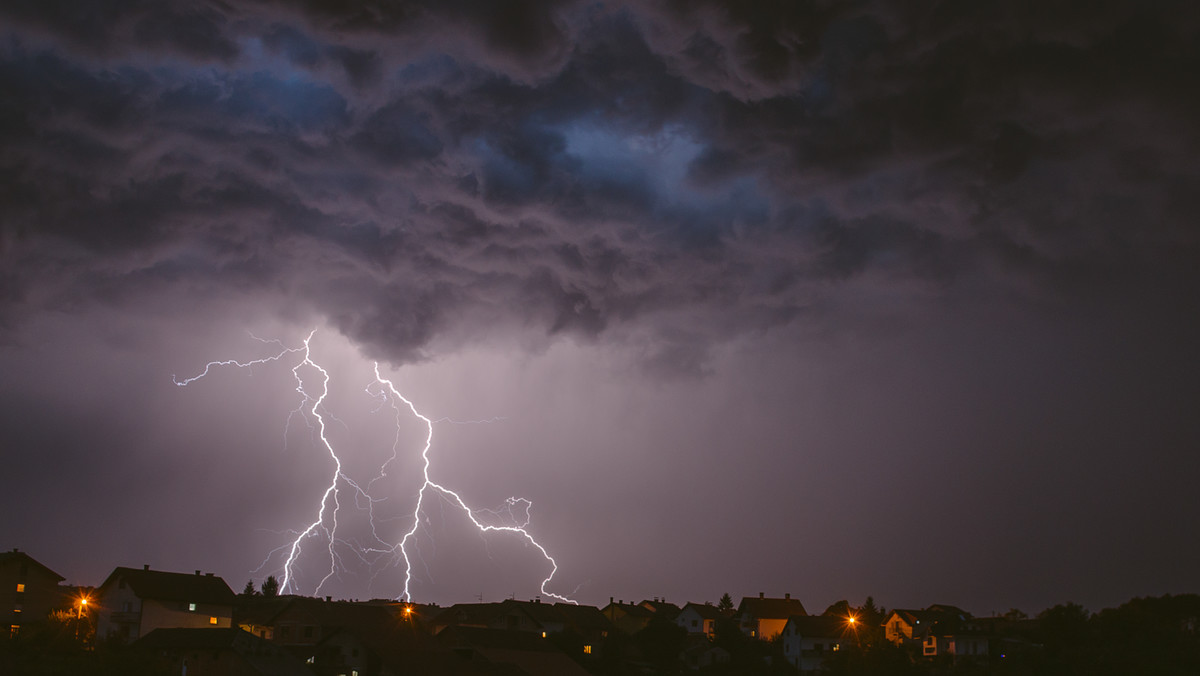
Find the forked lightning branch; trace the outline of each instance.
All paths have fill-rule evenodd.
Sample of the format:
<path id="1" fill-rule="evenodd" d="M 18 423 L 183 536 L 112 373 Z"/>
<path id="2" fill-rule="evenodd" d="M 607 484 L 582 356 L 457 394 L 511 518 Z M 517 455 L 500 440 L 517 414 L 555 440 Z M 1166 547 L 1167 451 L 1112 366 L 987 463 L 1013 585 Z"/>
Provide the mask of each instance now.
<path id="1" fill-rule="evenodd" d="M 367 392 L 383 406 L 390 406 L 395 415 L 396 432 L 391 457 L 380 465 L 377 473 L 367 482 L 356 481 L 344 471 L 342 455 L 348 451 L 336 448 L 327 436 L 325 400 L 329 392 L 330 373 L 313 359 L 311 346 L 314 330 L 304 339 L 302 347 L 287 347 L 278 341 L 259 341 L 279 346 L 279 351 L 271 356 L 247 361 L 227 360 L 209 362 L 199 374 L 185 379 L 172 378 L 176 385 L 183 387 L 199 381 L 217 369 L 237 368 L 290 363 L 298 404 L 287 421 L 299 415 L 310 424 L 322 450 L 329 455 L 331 470 L 328 484 L 315 504 L 313 521 L 294 531 L 294 538 L 271 554 L 287 552 L 281 573 L 281 591 L 285 593 L 303 593 L 296 580 L 297 566 L 306 549 L 320 547 L 320 556 L 328 565 L 312 593 L 319 596 L 323 586 L 340 572 L 342 551 L 349 550 L 364 560 L 403 564 L 404 584 L 399 599 L 411 601 L 416 537 L 425 514 L 427 500 L 440 498 L 461 510 L 480 533 L 501 533 L 524 540 L 538 551 L 549 565 L 549 573 L 540 584 L 541 594 L 570 603 L 575 601 L 547 589 L 558 569 L 555 559 L 528 531 L 531 503 L 523 498 L 510 498 L 498 509 L 472 509 L 459 493 L 432 479 L 430 454 L 433 447 L 434 421 L 420 412 L 412 401 L 401 394 L 392 381 L 381 376 L 377 362 L 374 367 L 374 381 L 367 385 Z M 390 542 L 375 518 L 374 507 L 381 499 L 372 495 L 373 486 L 387 478 L 389 466 L 403 450 L 400 429 L 403 415 L 410 415 L 421 421 L 426 431 L 420 455 L 423 482 L 417 492 L 410 526 Z M 340 536 L 338 520 L 344 497 L 352 497 L 356 505 L 365 505 L 373 541 L 370 545 L 357 545 Z M 305 378 L 306 369 L 316 375 L 314 388 Z M 487 522 L 498 517 L 507 519 L 510 523 L 499 525 Z M 486 513 L 491 519 L 480 520 Z"/>

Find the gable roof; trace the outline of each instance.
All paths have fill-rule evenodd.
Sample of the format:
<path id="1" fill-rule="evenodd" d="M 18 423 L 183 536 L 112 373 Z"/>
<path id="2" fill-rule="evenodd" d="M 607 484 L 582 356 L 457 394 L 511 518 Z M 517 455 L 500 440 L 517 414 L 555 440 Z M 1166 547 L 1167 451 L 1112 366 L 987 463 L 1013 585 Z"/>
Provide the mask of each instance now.
<path id="1" fill-rule="evenodd" d="M 113 584 L 123 581 L 132 588 L 135 594 L 142 599 L 204 603 L 233 606 L 235 595 L 223 578 L 210 574 L 204 575 L 179 573 L 151 570 L 147 568 L 139 569 L 117 567 L 106 579 L 98 590 L 101 595 Z"/>
<path id="2" fill-rule="evenodd" d="M 737 612 L 738 616 L 751 617 L 757 619 L 786 619 L 795 615 L 808 615 L 802 604 L 798 599 L 786 598 L 769 598 L 760 596 L 758 597 L 746 597 L 742 599 Z"/>
<path id="3" fill-rule="evenodd" d="M 600 611 L 611 620 L 610 611 L 613 615 L 620 613 L 626 616 L 641 618 L 652 618 L 655 612 L 641 605 L 616 602 L 611 602 Z"/>
<path id="4" fill-rule="evenodd" d="M 791 629 L 793 634 L 797 634 L 801 636 L 819 638 L 840 638 L 847 632 L 846 619 L 832 616 L 819 616 L 799 615 L 790 617 L 784 629 L 785 635 Z"/>
<path id="5" fill-rule="evenodd" d="M 554 603 L 554 607 L 562 616 L 566 625 L 581 636 L 596 632 L 605 632 L 615 629 L 614 625 L 603 614 L 599 609 L 594 606 L 568 604 L 570 603 Z"/>
<path id="6" fill-rule="evenodd" d="M 65 578 L 30 556 L 26 553 L 14 548 L 13 550 L 0 553 L 0 568 L 4 568 L 12 565 L 18 565 L 22 563 L 31 564 L 53 578 L 58 582 L 62 582 Z"/>
<path id="7" fill-rule="evenodd" d="M 688 602 L 680 612 L 691 610 L 697 613 L 702 619 L 709 620 L 716 620 L 727 616 L 716 607 L 710 604 L 703 604 Z"/>
<path id="8" fill-rule="evenodd" d="M 513 599 L 508 599 L 501 602 L 501 606 L 507 608 L 518 608 L 522 610 L 537 622 L 544 627 L 548 624 L 553 623 L 563 623 L 563 619 L 562 614 L 557 611 L 554 605 L 548 603 L 544 604 L 539 601 L 520 601 Z"/>
<path id="9" fill-rule="evenodd" d="M 643 600 L 640 605 L 650 609 L 655 612 L 658 616 L 666 617 L 668 619 L 674 619 L 682 609 L 678 606 L 672 603 L 667 602 L 664 600 L 655 599 L 653 600 Z"/>
<path id="10" fill-rule="evenodd" d="M 529 613 L 524 604 L 484 603 L 462 603 L 453 605 L 440 612 L 433 620 L 434 627 L 465 626 L 487 627 L 500 622 L 504 622 L 505 618 L 515 615 L 522 615 L 530 620 L 533 627 L 541 629 L 541 623 Z"/>

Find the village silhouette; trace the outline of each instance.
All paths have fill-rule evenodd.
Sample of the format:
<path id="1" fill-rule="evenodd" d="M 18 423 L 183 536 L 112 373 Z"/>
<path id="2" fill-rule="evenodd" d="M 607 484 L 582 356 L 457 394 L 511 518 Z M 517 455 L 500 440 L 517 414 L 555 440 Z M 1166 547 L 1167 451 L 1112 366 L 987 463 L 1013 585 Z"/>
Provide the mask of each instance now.
<path id="1" fill-rule="evenodd" d="M 980 618 L 954 605 L 935 603 L 919 609 L 885 608 L 869 596 L 858 606 L 842 600 L 817 613 L 789 594 L 673 603 L 661 597 L 635 602 L 612 597 L 605 607 L 513 599 L 441 606 L 390 600 L 350 601 L 282 594 L 276 577 L 247 582 L 239 594 L 214 573 L 160 571 L 149 567 L 116 567 L 97 587 L 63 585 L 64 577 L 23 550 L 0 552 L 0 588 L 9 626 L 0 639 L 0 674 L 95 674 L 209 676 L 382 676 L 412 674 L 571 676 L 634 674 L 1200 674 L 1200 594 L 1140 598 L 1093 614 L 1075 603 L 1060 604 L 1031 616 L 1017 609 Z"/>

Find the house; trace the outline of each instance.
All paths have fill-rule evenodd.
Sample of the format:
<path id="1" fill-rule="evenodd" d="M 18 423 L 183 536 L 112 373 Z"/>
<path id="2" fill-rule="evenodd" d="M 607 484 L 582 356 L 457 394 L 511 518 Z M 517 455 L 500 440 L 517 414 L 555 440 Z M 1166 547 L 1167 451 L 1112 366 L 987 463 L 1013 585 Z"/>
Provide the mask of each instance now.
<path id="1" fill-rule="evenodd" d="M 558 648 L 549 639 L 527 632 L 460 626 L 446 627 L 437 636 L 438 642 L 450 649 L 467 664 L 474 665 L 490 673 L 521 674 L 527 676 L 587 676 L 588 672 Z"/>
<path id="2" fill-rule="evenodd" d="M 705 669 L 719 664 L 728 664 L 731 659 L 731 654 L 725 649 L 715 645 L 701 635 L 689 635 L 684 647 L 680 654 L 680 661 L 691 670 Z"/>
<path id="3" fill-rule="evenodd" d="M 565 631 L 572 632 L 582 640 L 582 651 L 587 655 L 598 658 L 602 653 L 605 640 L 615 628 L 597 607 L 564 603 L 556 603 L 553 608 L 561 614 L 564 623 Z"/>
<path id="4" fill-rule="evenodd" d="M 140 569 L 117 567 L 97 589 L 98 616 L 97 621 L 97 637 L 102 640 L 130 641 L 142 637 L 159 628 L 231 628 L 233 606 L 235 595 L 223 579 L 210 573 L 203 575 L 198 569 L 193 575 L 153 570 L 148 565 Z"/>
<path id="5" fill-rule="evenodd" d="M 789 618 L 781 634 L 784 657 L 788 663 L 802 672 L 814 672 L 820 669 L 825 658 L 840 650 L 847 631 L 846 622 L 843 618 L 830 616 L 812 616 L 802 615 Z"/>
<path id="6" fill-rule="evenodd" d="M 699 604 L 688 602 L 675 618 L 675 624 L 691 634 L 699 634 L 711 638 L 715 637 L 717 622 L 727 616 L 711 604 Z"/>
<path id="7" fill-rule="evenodd" d="M 451 626 L 510 630 L 538 634 L 550 631 L 530 614 L 525 604 L 517 603 L 465 603 L 452 605 L 436 615 L 431 622 L 433 633 L 437 634 Z"/>
<path id="8" fill-rule="evenodd" d="M 908 642 L 924 642 L 934 624 L 956 621 L 960 622 L 970 618 L 969 614 L 957 607 L 943 604 L 934 604 L 923 610 L 903 609 L 894 609 L 883 622 L 885 638 L 898 645 Z"/>
<path id="9" fill-rule="evenodd" d="M 741 600 L 736 613 L 742 632 L 748 636 L 765 640 L 771 640 L 782 632 L 790 617 L 808 615 L 799 599 L 790 599 L 790 593 L 781 598 L 768 598 L 761 592 L 757 598 L 745 597 Z"/>
<path id="10" fill-rule="evenodd" d="M 655 616 L 655 611 L 639 604 L 625 604 L 623 600 L 614 602 L 610 596 L 610 603 L 601 609 L 601 613 L 621 632 L 630 635 L 637 633 L 646 627 Z"/>
<path id="11" fill-rule="evenodd" d="M 16 548 L 9 552 L 0 553 L 0 611 L 7 621 L 0 629 L 0 636 L 16 637 L 20 632 L 22 626 L 46 620 L 51 611 L 61 606 L 64 600 L 59 584 L 65 578 Z"/>
<path id="12" fill-rule="evenodd" d="M 926 657 L 935 657 L 945 655 L 950 655 L 956 663 L 964 658 L 975 659 L 987 659 L 990 654 L 990 637 L 982 632 L 969 628 L 960 628 L 956 630 L 940 630 L 935 628 L 922 640 L 922 655 Z"/>
<path id="13" fill-rule="evenodd" d="M 336 601 L 328 597 L 324 599 L 299 596 L 287 596 L 251 603 L 244 626 L 253 626 L 274 643 L 292 648 L 307 658 L 315 654 L 312 649 L 334 633 L 348 627 L 379 627 L 407 634 L 421 634 L 403 613 L 402 604 Z"/>
<path id="14" fill-rule="evenodd" d="M 650 600 L 643 600 L 639 605 L 648 609 L 654 612 L 656 617 L 674 621 L 681 611 L 680 607 L 663 599 L 657 598 Z"/>
<path id="15" fill-rule="evenodd" d="M 304 662 L 284 649 L 240 629 L 159 628 L 152 631 L 133 644 L 134 649 L 153 655 L 164 673 L 185 674 L 189 676 L 314 676 Z"/>
<path id="16" fill-rule="evenodd" d="M 994 623 L 986 620 L 977 621 L 964 611 L 953 606 L 936 609 L 941 614 L 931 622 L 927 631 L 922 638 L 922 656 L 929 657 L 950 656 L 955 663 L 965 659 L 987 659 L 990 654 Z"/>

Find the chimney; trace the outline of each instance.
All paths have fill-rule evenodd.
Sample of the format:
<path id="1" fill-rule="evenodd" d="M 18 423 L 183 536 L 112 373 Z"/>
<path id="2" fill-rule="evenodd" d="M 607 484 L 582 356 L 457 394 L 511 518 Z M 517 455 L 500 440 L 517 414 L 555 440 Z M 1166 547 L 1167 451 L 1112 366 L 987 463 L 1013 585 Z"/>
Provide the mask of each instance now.
<path id="1" fill-rule="evenodd" d="M 790 593 L 785 593 L 785 600 L 790 600 Z"/>
<path id="2" fill-rule="evenodd" d="M 200 576 L 201 574 L 201 570 L 198 569 L 194 571 L 196 576 Z"/>
<path id="3" fill-rule="evenodd" d="M 325 599 L 326 602 L 331 602 L 331 596 L 326 596 Z"/>
<path id="4" fill-rule="evenodd" d="M 764 598 L 764 593 L 762 592 L 759 593 L 759 598 L 762 599 Z"/>
<path id="5" fill-rule="evenodd" d="M 614 601 L 614 597 L 610 596 L 610 603 L 611 605 Z"/>
<path id="6" fill-rule="evenodd" d="M 143 570 L 145 571 L 149 571 L 150 569 L 150 565 L 148 564 L 144 564 L 143 566 Z"/>

